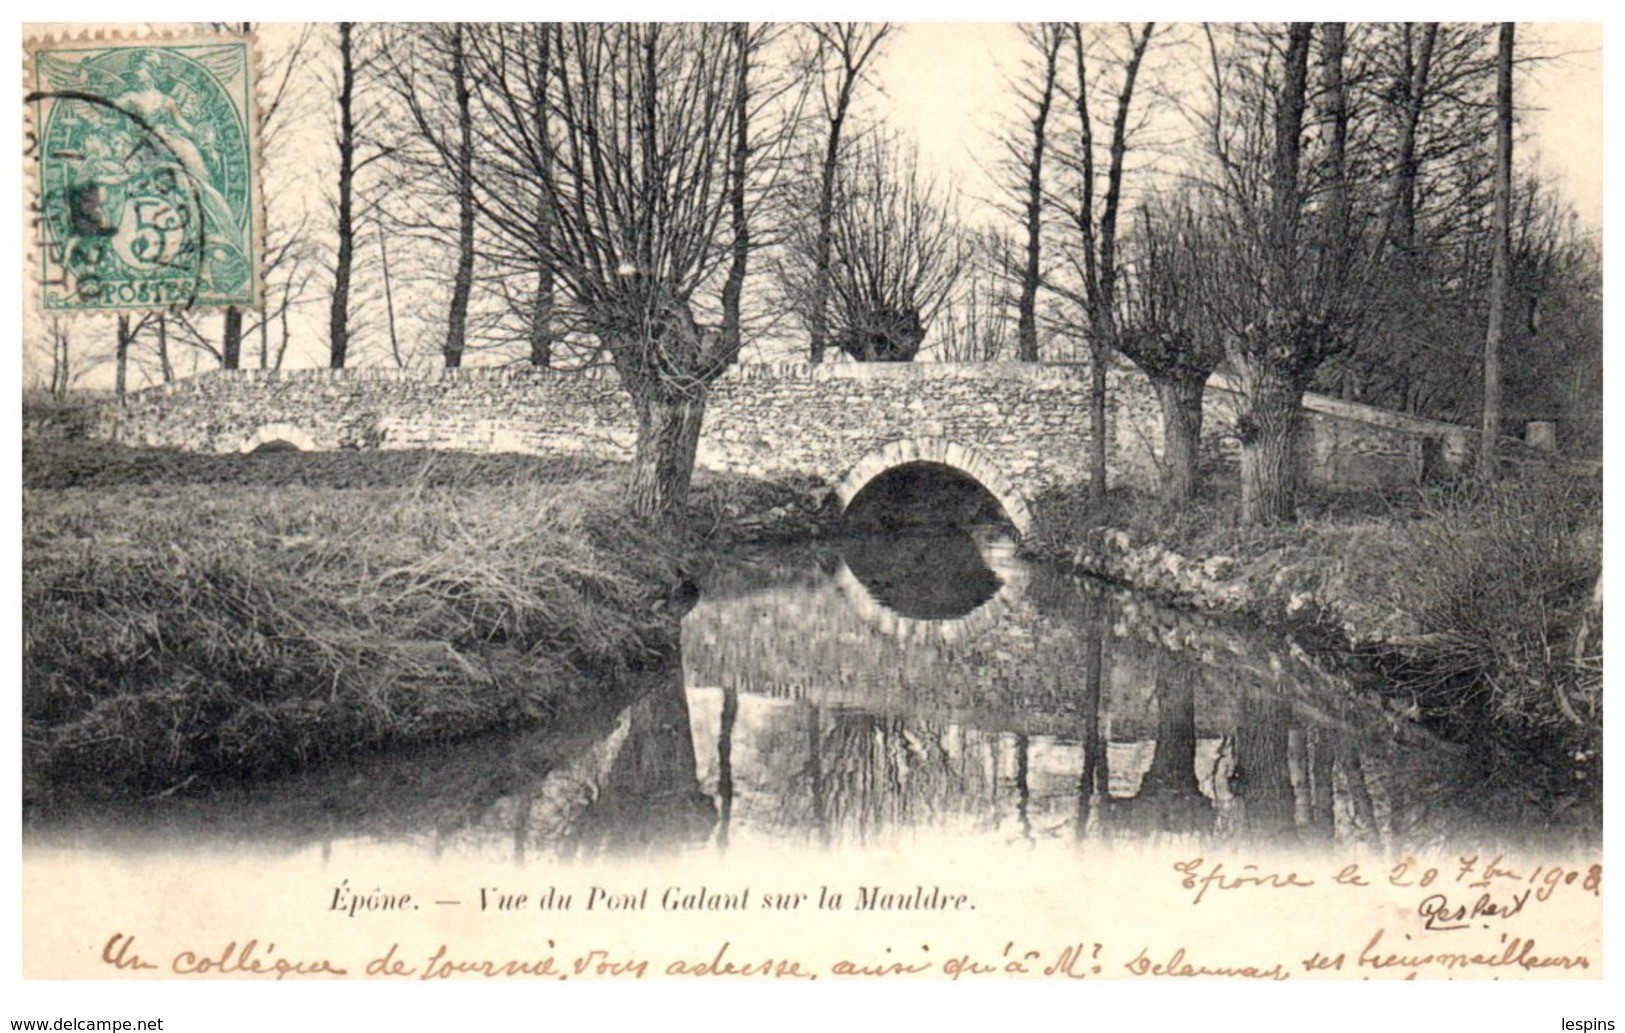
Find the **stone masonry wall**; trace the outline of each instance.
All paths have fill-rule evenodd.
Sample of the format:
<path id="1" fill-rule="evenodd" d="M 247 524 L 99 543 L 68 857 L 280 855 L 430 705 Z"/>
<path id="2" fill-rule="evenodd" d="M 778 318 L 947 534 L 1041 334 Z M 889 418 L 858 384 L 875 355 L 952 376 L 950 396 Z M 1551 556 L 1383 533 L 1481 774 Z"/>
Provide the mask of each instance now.
<path id="1" fill-rule="evenodd" d="M 102 414 L 98 435 L 127 443 L 225 453 L 281 439 L 306 448 L 439 449 L 529 453 L 582 453 L 608 457 L 628 457 L 636 434 L 632 408 L 610 369 L 573 373 L 521 368 L 412 371 L 374 369 L 216 372 L 138 393 Z M 999 471 L 1029 500 L 1049 487 L 1079 483 L 1087 478 L 1089 439 L 1087 399 L 1088 367 L 1083 364 L 832 364 L 749 364 L 736 367 L 714 385 L 698 455 L 700 467 L 756 475 L 806 473 L 833 484 L 866 457 L 899 441 L 946 441 L 962 446 Z M 1312 396 L 1305 401 L 1304 471 L 1313 481 L 1360 485 L 1408 482 L 1466 461 L 1472 430 Z M 1132 367 L 1121 363 L 1108 372 L 1111 482 L 1154 483 L 1161 431 L 1160 412 L 1149 382 Z M 1233 394 L 1224 378 L 1216 375 L 1207 394 L 1203 448 L 1211 454 L 1234 455 Z"/>

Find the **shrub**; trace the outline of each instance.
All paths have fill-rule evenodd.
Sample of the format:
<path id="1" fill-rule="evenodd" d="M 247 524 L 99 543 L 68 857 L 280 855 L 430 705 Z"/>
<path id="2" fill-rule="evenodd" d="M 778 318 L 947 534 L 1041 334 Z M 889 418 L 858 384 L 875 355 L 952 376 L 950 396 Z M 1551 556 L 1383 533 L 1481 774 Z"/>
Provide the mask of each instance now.
<path id="1" fill-rule="evenodd" d="M 1434 492 L 1425 501 L 1422 518 L 1398 539 L 1393 562 L 1410 576 L 1396 584 L 1400 601 L 1419 621 L 1428 645 L 1401 674 L 1404 687 L 1427 699 L 1448 699 L 1460 707 L 1483 706 L 1494 720 L 1529 731 L 1601 728 L 1600 653 L 1589 643 L 1593 590 L 1599 586 L 1601 551 L 1601 493 L 1596 480 L 1556 471 L 1531 471 L 1521 478 L 1489 485 L 1467 484 Z"/>

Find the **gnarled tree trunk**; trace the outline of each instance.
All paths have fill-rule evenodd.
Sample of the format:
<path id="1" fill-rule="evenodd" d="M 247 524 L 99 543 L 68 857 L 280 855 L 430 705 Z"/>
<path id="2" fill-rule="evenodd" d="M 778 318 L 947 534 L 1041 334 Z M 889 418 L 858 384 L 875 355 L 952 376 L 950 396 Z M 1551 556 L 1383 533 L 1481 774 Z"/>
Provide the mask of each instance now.
<path id="1" fill-rule="evenodd" d="M 697 385 L 687 394 L 671 394 L 653 386 L 633 389 L 633 398 L 638 417 L 638 434 L 631 467 L 627 496 L 629 508 L 635 516 L 668 523 L 675 522 L 686 505 L 708 391 L 704 386 Z"/>
<path id="2" fill-rule="evenodd" d="M 1246 407 L 1237 417 L 1237 434 L 1240 441 L 1241 522 L 1256 525 L 1290 522 L 1295 518 L 1295 477 L 1298 433 L 1301 420 L 1302 383 L 1272 367 L 1271 363 L 1247 360 L 1237 365 Z"/>
<path id="3" fill-rule="evenodd" d="M 1184 503 L 1194 498 L 1197 489 L 1200 436 L 1203 418 L 1202 408 L 1206 376 L 1201 375 L 1175 376 L 1154 381 L 1163 419 L 1163 462 L 1161 470 L 1161 496 L 1165 504 Z"/>

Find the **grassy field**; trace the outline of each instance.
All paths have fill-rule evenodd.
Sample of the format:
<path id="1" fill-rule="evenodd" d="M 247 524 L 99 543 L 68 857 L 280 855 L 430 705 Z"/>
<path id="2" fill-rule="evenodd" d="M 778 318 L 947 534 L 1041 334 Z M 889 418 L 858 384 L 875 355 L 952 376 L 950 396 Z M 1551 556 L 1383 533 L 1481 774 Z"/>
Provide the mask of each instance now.
<path id="1" fill-rule="evenodd" d="M 212 457 L 48 438 L 24 444 L 24 799 L 45 804 L 56 794 L 154 795 L 215 780 L 297 768 L 340 753 L 402 743 L 449 740 L 492 729 L 548 720 L 575 702 L 608 691 L 628 671 L 656 661 L 675 641 L 684 538 L 656 534 L 623 515 L 623 469 L 616 464 L 507 456 L 392 453 L 269 454 Z M 782 500 L 783 489 L 712 478 L 696 488 L 690 537 L 715 530 L 728 514 Z"/>

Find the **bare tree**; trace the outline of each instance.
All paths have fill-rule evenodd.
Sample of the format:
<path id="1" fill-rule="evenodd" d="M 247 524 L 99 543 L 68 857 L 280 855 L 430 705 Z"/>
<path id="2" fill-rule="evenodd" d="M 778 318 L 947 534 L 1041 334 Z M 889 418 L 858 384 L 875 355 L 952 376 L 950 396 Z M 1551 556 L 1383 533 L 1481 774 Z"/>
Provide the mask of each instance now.
<path id="1" fill-rule="evenodd" d="M 920 168 L 914 150 L 892 137 L 871 136 L 843 158 L 832 194 L 833 205 L 827 266 L 820 263 L 821 232 L 816 226 L 790 236 L 780 275 L 792 305 L 810 319 L 822 305 L 828 342 L 857 361 L 911 361 L 919 352 L 931 323 L 950 298 L 965 260 L 964 236 L 952 214 L 950 200 Z"/>
<path id="2" fill-rule="evenodd" d="M 734 29 L 720 25 L 645 24 L 545 26 L 554 56 L 546 73 L 552 116 L 549 133 L 538 134 L 522 106 L 505 104 L 505 94 L 523 86 L 535 57 L 517 49 L 521 42 L 480 29 L 488 112 L 494 123 L 488 139 L 493 162 L 533 193 L 544 195 L 553 214 L 553 232 L 537 243 L 549 257 L 554 274 L 612 360 L 638 413 L 638 433 L 628 491 L 629 506 L 638 515 L 667 521 L 679 514 L 686 500 L 709 385 L 736 358 L 738 342 L 702 329 L 694 314 L 698 294 L 715 288 L 714 280 L 731 256 L 731 191 L 741 67 Z"/>
<path id="3" fill-rule="evenodd" d="M 1045 206 L 1045 154 L 1049 141 L 1049 121 L 1056 90 L 1061 50 L 1069 36 L 1067 26 L 1046 23 L 1022 26 L 1020 31 L 1028 54 L 1020 76 L 1012 84 L 1025 121 L 1023 127 L 1002 134 L 1000 141 L 1006 154 L 1006 164 L 1012 176 L 1009 187 L 1018 205 L 1026 242 L 1020 280 L 1017 324 L 1018 360 L 1031 362 L 1039 359 L 1037 299 L 1042 279 L 1042 245 Z"/>
<path id="4" fill-rule="evenodd" d="M 1203 257 L 1213 251 L 1215 234 L 1211 218 L 1200 212 L 1189 195 L 1157 200 L 1141 208 L 1138 231 L 1125 241 L 1127 254 L 1116 322 L 1116 347 L 1145 373 L 1157 392 L 1163 423 L 1161 495 L 1165 505 L 1176 506 L 1193 499 L 1197 489 L 1198 457 L 1206 381 L 1224 358 L 1220 333 L 1208 310 L 1211 303 L 1222 303 L 1223 291 L 1207 279 L 1210 268 Z"/>
<path id="5" fill-rule="evenodd" d="M 434 239 L 448 237 L 454 255 L 446 327 L 440 350 L 446 368 L 460 367 L 467 346 L 470 297 L 474 287 L 476 204 L 474 195 L 473 86 L 464 23 L 401 26 L 387 32 L 380 48 L 380 81 L 396 100 L 406 125 L 396 130 L 399 140 L 390 154 L 397 166 L 408 166 L 408 176 L 417 186 L 413 199 L 424 214 L 415 217 L 408 227 Z M 456 212 L 454 226 L 440 226 L 438 216 L 448 208 Z"/>
<path id="6" fill-rule="evenodd" d="M 1154 23 L 1121 27 L 1125 49 L 1114 58 L 1122 73 L 1112 93 L 1110 132 L 1107 144 L 1103 191 L 1097 203 L 1096 194 L 1100 173 L 1094 117 L 1091 112 L 1091 51 L 1111 53 L 1103 44 L 1092 48 L 1081 24 L 1073 23 L 1070 28 L 1074 73 L 1070 96 L 1077 113 L 1076 151 L 1066 159 L 1077 193 L 1060 204 L 1077 237 L 1066 253 L 1079 286 L 1060 290 L 1083 309 L 1088 327 L 1091 364 L 1090 401 L 1091 446 L 1090 497 L 1096 504 L 1104 500 L 1106 488 L 1106 372 L 1116 345 L 1117 231 L 1129 134 L 1129 119 L 1141 64 L 1155 30 Z"/>
<path id="7" fill-rule="evenodd" d="M 156 314 L 149 312 L 135 318 L 126 313 L 119 313 L 117 317 L 114 355 L 115 371 L 115 395 L 121 399 L 126 395 L 129 384 L 129 369 L 132 352 L 138 337 L 150 326 Z"/>
<path id="8" fill-rule="evenodd" d="M 76 377 L 73 360 L 70 335 L 70 321 L 58 314 L 52 314 L 47 318 L 45 327 L 51 350 L 48 390 L 52 396 L 60 400 L 65 398 Z"/>
<path id="9" fill-rule="evenodd" d="M 362 52 L 370 35 L 354 23 L 342 22 L 337 26 L 339 61 L 337 80 L 334 86 L 337 109 L 336 142 L 339 158 L 336 197 L 334 203 L 336 221 L 332 295 L 329 310 L 329 366 L 341 369 L 349 359 L 353 335 L 350 323 L 357 261 L 356 241 L 364 219 L 376 202 L 360 201 L 358 208 L 358 183 L 365 169 L 392 154 L 392 149 L 377 144 L 376 122 L 385 114 L 385 106 L 371 101 L 358 104 L 358 92 L 370 78 L 374 63 L 370 51 Z"/>
<path id="10" fill-rule="evenodd" d="M 1427 24 L 1356 26 L 1349 35 L 1346 83 L 1350 123 L 1349 153 L 1361 156 L 1348 177 L 1354 209 L 1364 208 L 1387 227 L 1380 262 L 1372 271 L 1372 302 L 1361 333 L 1317 372 L 1318 388 L 1350 398 L 1447 419 L 1464 418 L 1463 401 L 1478 415 L 1476 401 L 1460 390 L 1477 368 L 1482 341 L 1470 312 L 1479 305 L 1488 265 L 1480 259 L 1490 203 L 1489 175 L 1477 157 L 1490 127 L 1494 99 L 1484 88 L 1494 78 L 1484 26 Z"/>
<path id="11" fill-rule="evenodd" d="M 259 111 L 259 136 L 264 153 L 275 149 L 285 125 L 286 102 L 300 91 L 298 75 L 312 34 L 312 27 L 308 25 L 302 28 L 291 48 L 272 59 L 261 73 L 261 81 L 269 84 L 264 94 L 266 98 Z M 244 311 L 236 306 L 229 306 L 223 311 L 221 343 L 217 353 L 223 369 L 241 369 L 242 342 L 251 329 L 245 330 Z M 248 34 L 255 32 L 255 22 L 213 23 L 218 30 Z"/>
<path id="12" fill-rule="evenodd" d="M 854 94 L 865 78 L 866 68 L 894 27 L 889 23 L 821 23 L 808 26 L 815 42 L 820 79 L 824 135 L 819 177 L 811 291 L 806 315 L 810 340 L 809 359 L 814 363 L 822 362 L 828 343 L 828 318 L 836 183 Z"/>
<path id="13" fill-rule="evenodd" d="M 1514 23 L 1508 22 L 1500 26 L 1497 54 L 1497 116 L 1492 265 L 1489 300 L 1489 319 L 1485 340 L 1483 370 L 1484 395 L 1478 473 L 1484 480 L 1494 480 L 1497 470 L 1497 452 L 1502 396 L 1501 347 L 1507 310 L 1510 257 L 1510 221 L 1513 141 L 1512 74 L 1514 46 Z"/>
<path id="14" fill-rule="evenodd" d="M 562 40 L 556 24 L 477 24 L 466 34 L 466 59 L 482 134 L 474 141 L 473 200 L 485 235 L 479 247 L 489 266 L 502 276 L 492 285 L 522 330 L 528 363 L 541 368 L 555 364 L 555 346 L 567 336 L 568 313 L 562 312 L 552 260 L 555 214 L 551 205 L 557 192 L 553 170 L 556 74 Z M 526 294 L 515 285 L 515 276 L 527 281 Z"/>
<path id="15" fill-rule="evenodd" d="M 936 355 L 943 362 L 989 362 L 997 360 L 1011 351 L 1012 326 L 1009 314 L 1015 293 L 1020 289 L 1013 272 L 1016 268 L 1014 239 L 996 230 L 989 230 L 971 237 L 956 299 L 948 307 L 948 316 L 942 333 L 937 340 Z"/>
<path id="16" fill-rule="evenodd" d="M 348 357 L 349 341 L 349 303 L 354 251 L 354 204 L 353 200 L 357 139 L 354 105 L 356 72 L 354 49 L 354 23 L 340 22 L 338 28 L 340 75 L 338 97 L 339 127 L 337 141 L 339 157 L 337 209 L 337 246 L 329 324 L 330 342 L 329 365 L 335 369 L 344 367 Z"/>
<path id="17" fill-rule="evenodd" d="M 1223 326 L 1228 364 L 1238 386 L 1237 436 L 1241 446 L 1241 519 L 1257 525 L 1292 520 L 1296 510 L 1296 446 L 1303 394 L 1321 363 L 1347 349 L 1365 320 L 1370 287 L 1392 208 L 1362 211 L 1363 218 L 1353 218 L 1347 145 L 1350 116 L 1344 72 L 1345 35 L 1341 25 L 1324 26 L 1320 33 L 1318 90 L 1310 91 L 1315 26 L 1296 22 L 1281 32 L 1233 29 L 1224 48 L 1214 27 L 1206 30 L 1216 95 L 1207 129 L 1218 180 L 1213 196 L 1223 231 L 1212 256 L 1214 282 L 1227 285 L 1224 303 L 1209 306 Z M 1305 133 L 1311 95 L 1315 104 L 1313 133 Z"/>

